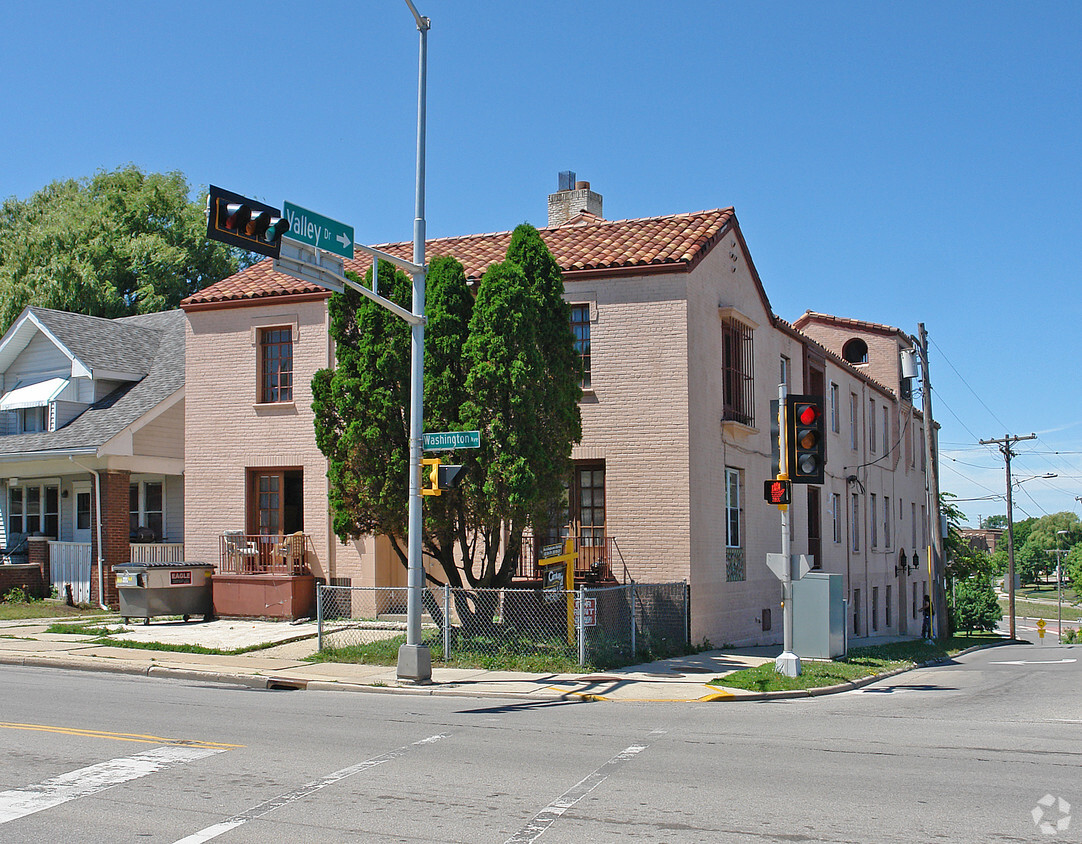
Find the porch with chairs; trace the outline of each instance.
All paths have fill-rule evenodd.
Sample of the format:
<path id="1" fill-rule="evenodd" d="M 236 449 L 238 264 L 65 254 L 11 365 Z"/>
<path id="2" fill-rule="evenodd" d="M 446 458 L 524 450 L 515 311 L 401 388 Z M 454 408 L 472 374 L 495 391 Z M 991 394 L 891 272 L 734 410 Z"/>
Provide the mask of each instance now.
<path id="1" fill-rule="evenodd" d="M 219 559 L 212 580 L 214 610 L 217 615 L 257 618 L 282 618 L 295 619 L 313 616 L 315 609 L 315 578 L 311 572 L 310 561 L 315 559 L 311 538 L 303 532 L 288 534 L 248 534 L 236 529 L 219 534 Z"/>

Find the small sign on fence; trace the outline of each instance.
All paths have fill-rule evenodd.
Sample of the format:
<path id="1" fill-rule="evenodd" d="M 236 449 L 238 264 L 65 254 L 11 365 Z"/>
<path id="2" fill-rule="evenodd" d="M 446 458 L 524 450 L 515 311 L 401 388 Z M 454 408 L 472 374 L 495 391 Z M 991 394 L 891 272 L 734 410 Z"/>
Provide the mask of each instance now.
<path id="1" fill-rule="evenodd" d="M 579 616 L 580 612 L 584 612 L 582 619 L 582 625 L 587 627 L 596 626 L 597 622 L 596 602 L 596 598 L 592 597 L 588 597 L 582 600 L 576 597 L 575 604 L 575 617 L 576 627 L 579 623 Z"/>

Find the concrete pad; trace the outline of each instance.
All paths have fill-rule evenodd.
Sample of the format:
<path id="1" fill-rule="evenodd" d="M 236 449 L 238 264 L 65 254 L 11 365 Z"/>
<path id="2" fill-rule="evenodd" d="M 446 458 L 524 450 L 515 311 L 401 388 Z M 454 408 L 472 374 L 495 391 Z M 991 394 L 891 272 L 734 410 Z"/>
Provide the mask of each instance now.
<path id="1" fill-rule="evenodd" d="M 0 639 L 0 651 L 7 652 L 20 652 L 30 654 L 53 652 L 67 652 L 86 649 L 87 645 L 82 642 L 75 641 L 72 637 L 66 637 L 61 641 L 51 641 L 8 639 Z"/>
<path id="2" fill-rule="evenodd" d="M 233 650 L 271 643 L 291 641 L 316 636 L 316 624 L 308 622 L 297 625 L 286 622 L 275 622 L 233 619 L 218 619 L 210 622 L 192 621 L 188 622 L 174 621 L 153 622 L 148 625 L 138 624 L 126 626 L 125 632 L 116 634 L 114 638 L 135 642 L 157 642 L 176 645 L 196 645 L 224 650 Z"/>

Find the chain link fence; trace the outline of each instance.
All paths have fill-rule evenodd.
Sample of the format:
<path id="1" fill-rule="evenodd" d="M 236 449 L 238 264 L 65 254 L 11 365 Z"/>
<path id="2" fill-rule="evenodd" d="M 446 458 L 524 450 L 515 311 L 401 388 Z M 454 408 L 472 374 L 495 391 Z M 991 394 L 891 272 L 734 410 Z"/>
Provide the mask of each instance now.
<path id="1" fill-rule="evenodd" d="M 659 584 L 632 584 L 604 587 L 581 587 L 574 591 L 546 589 L 466 589 L 427 587 L 423 590 L 421 643 L 429 648 L 434 662 L 473 660 L 482 663 L 511 657 L 519 664 L 536 659 L 539 665 L 554 659 L 601 667 L 615 667 L 686 653 L 688 645 L 688 591 L 686 582 Z M 406 638 L 407 588 L 320 586 L 316 589 L 319 649 L 364 648 L 393 655 Z"/>

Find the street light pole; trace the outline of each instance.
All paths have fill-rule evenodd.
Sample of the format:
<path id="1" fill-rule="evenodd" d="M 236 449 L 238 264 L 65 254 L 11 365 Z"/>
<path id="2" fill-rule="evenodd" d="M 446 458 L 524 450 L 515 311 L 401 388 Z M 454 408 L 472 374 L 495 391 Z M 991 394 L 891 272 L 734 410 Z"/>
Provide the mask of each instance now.
<path id="1" fill-rule="evenodd" d="M 428 683 L 431 679 L 431 656 L 428 648 L 421 643 L 421 591 L 424 587 L 424 573 L 422 556 L 422 499 L 420 474 L 423 433 L 424 314 L 425 310 L 425 174 L 427 41 L 430 19 L 420 15 L 411 0 L 405 1 L 415 19 L 419 35 L 418 105 L 417 124 L 416 191 L 413 249 L 412 310 L 415 317 L 422 318 L 411 325 L 411 351 L 410 412 L 407 547 L 408 578 L 406 643 L 398 648 L 397 679 L 418 683 Z"/>
<path id="2" fill-rule="evenodd" d="M 1061 566 L 1062 554 L 1066 553 L 1066 549 L 1055 549 L 1057 561 L 1056 569 L 1057 577 L 1058 604 L 1057 631 L 1058 643 L 1062 645 L 1062 570 Z M 1065 536 L 1069 533 L 1067 530 L 1059 530 L 1056 534 Z"/>

